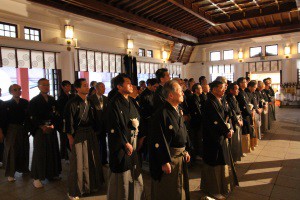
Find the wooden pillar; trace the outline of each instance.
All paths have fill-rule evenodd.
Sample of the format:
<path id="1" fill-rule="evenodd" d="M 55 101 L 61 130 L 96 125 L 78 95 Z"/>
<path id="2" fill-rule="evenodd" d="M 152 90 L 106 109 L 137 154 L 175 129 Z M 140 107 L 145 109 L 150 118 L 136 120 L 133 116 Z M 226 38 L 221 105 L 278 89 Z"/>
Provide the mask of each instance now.
<path id="1" fill-rule="evenodd" d="M 22 98 L 29 100 L 30 100 L 29 93 L 29 83 L 28 68 L 17 68 L 17 81 L 20 86 L 21 86 L 22 90 Z"/>

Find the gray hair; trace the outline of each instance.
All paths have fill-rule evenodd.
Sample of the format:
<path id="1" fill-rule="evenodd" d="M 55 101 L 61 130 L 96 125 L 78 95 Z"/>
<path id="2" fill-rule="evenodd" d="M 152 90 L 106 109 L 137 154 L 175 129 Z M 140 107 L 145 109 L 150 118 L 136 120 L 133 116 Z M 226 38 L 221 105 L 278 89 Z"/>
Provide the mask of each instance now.
<path id="1" fill-rule="evenodd" d="M 218 76 L 215 80 L 216 81 L 223 82 L 221 83 L 227 84 L 227 78 L 222 76 Z"/>
<path id="2" fill-rule="evenodd" d="M 177 83 L 179 85 L 178 81 L 174 80 L 169 80 L 171 81 L 166 82 L 163 87 L 163 91 L 162 91 L 164 98 L 165 96 L 166 100 L 171 92 L 175 92 L 175 84 Z"/>
<path id="3" fill-rule="evenodd" d="M 258 87 L 263 87 L 264 83 L 263 81 L 258 81 L 257 84 Z"/>

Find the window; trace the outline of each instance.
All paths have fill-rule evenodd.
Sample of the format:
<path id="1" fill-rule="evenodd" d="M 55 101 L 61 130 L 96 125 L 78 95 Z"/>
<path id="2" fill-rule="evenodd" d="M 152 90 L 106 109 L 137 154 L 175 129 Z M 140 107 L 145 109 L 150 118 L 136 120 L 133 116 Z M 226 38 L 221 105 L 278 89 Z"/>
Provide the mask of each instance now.
<path id="1" fill-rule="evenodd" d="M 147 50 L 147 57 L 153 57 L 153 51 L 151 50 Z"/>
<path id="2" fill-rule="evenodd" d="M 224 50 L 223 53 L 223 59 L 226 60 L 233 59 L 233 50 Z"/>
<path id="3" fill-rule="evenodd" d="M 139 56 L 145 56 L 145 49 L 139 48 Z"/>
<path id="4" fill-rule="evenodd" d="M 300 42 L 298 42 L 298 53 L 300 53 Z"/>
<path id="5" fill-rule="evenodd" d="M 36 96 L 40 93 L 40 91 L 38 87 L 38 80 L 45 77 L 45 70 L 42 68 L 33 68 L 28 70 L 29 86 L 29 98 L 31 99 Z M 49 82 L 50 84 L 50 79 Z"/>
<path id="6" fill-rule="evenodd" d="M 0 36 L 10 37 L 15 38 L 17 38 L 17 25 L 1 22 L 0 23 Z"/>
<path id="7" fill-rule="evenodd" d="M 105 93 L 106 97 L 111 90 L 111 79 L 118 75 L 119 73 L 102 72 L 89 72 L 89 82 L 94 81 L 100 82 L 104 83 L 105 87 L 105 91 L 104 95 Z M 79 76 L 80 78 L 80 73 Z"/>
<path id="8" fill-rule="evenodd" d="M 266 54 L 264 55 L 269 56 L 274 56 L 278 55 L 278 45 L 267 45 L 265 48 Z"/>
<path id="9" fill-rule="evenodd" d="M 209 71 L 211 75 L 211 81 L 213 81 L 219 76 L 223 76 L 227 78 L 227 80 L 232 81 L 233 81 L 234 75 L 234 65 L 217 65 L 213 66 L 210 66 Z"/>
<path id="10" fill-rule="evenodd" d="M 216 51 L 214 52 L 210 52 L 210 61 L 218 61 L 222 58 L 221 57 L 220 51 Z"/>
<path id="11" fill-rule="evenodd" d="M 0 85 L 2 96 L 0 98 L 2 100 L 7 100 L 11 99 L 12 96 L 10 95 L 8 90 L 10 85 L 15 84 L 17 84 L 17 75 L 16 68 L 10 67 L 0 67 L 0 76 L 1 78 Z"/>
<path id="12" fill-rule="evenodd" d="M 33 28 L 27 27 L 24 28 L 25 39 L 28 40 L 37 41 L 41 41 L 41 31 L 42 30 Z"/>
<path id="13" fill-rule="evenodd" d="M 251 47 L 250 50 L 250 58 L 256 57 L 260 57 L 262 54 L 262 47 Z"/>

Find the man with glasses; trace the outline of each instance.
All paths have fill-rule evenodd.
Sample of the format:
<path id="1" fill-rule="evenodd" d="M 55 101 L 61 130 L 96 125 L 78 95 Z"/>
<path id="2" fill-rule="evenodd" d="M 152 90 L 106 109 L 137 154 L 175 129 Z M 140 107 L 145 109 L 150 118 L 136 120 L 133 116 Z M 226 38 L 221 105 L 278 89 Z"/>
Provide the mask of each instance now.
<path id="1" fill-rule="evenodd" d="M 8 177 L 8 181 L 11 182 L 15 181 L 14 176 L 15 172 L 28 173 L 29 161 L 29 141 L 28 132 L 25 126 L 25 122 L 28 116 L 28 107 L 29 103 L 26 99 L 20 98 L 21 94 L 21 88 L 18 84 L 14 84 L 9 87 L 9 92 L 12 96 L 12 99 L 5 102 L 2 108 L 1 115 L 6 117 L 2 117 L 1 125 L 4 131 L 5 139 L 5 148 L 4 153 L 5 161 L 5 176 Z"/>
<path id="2" fill-rule="evenodd" d="M 43 78 L 38 81 L 38 87 L 41 93 L 30 100 L 29 107 L 29 112 L 31 127 L 31 133 L 34 138 L 34 144 L 31 171 L 32 176 L 34 180 L 33 184 L 35 188 L 40 188 L 44 186 L 40 181 L 46 179 L 51 180 L 58 179 L 61 172 L 61 163 L 58 140 L 56 131 L 58 126 L 57 127 L 58 116 L 57 105 L 54 97 L 48 95 L 50 89 L 49 80 Z"/>

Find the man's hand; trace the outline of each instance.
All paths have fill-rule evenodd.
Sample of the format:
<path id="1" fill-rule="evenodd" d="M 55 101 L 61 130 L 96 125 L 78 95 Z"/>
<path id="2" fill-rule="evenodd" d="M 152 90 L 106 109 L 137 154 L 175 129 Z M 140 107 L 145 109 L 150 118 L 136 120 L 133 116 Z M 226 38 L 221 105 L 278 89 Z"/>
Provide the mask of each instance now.
<path id="1" fill-rule="evenodd" d="M 231 128 L 230 131 L 227 135 L 227 138 L 231 138 L 234 132 Z"/>
<path id="2" fill-rule="evenodd" d="M 167 164 L 162 165 L 162 171 L 166 174 L 170 174 L 171 172 L 171 165 L 169 163 L 165 163 Z"/>
<path id="3" fill-rule="evenodd" d="M 73 142 L 74 144 L 74 139 L 72 135 L 71 134 L 67 134 L 69 142 L 70 148 L 72 151 Z"/>
<path id="4" fill-rule="evenodd" d="M 43 132 L 43 133 L 47 133 L 47 134 L 52 132 L 54 128 L 54 126 L 53 125 L 47 126 L 49 125 L 45 125 L 41 127 L 41 128 Z"/>
<path id="5" fill-rule="evenodd" d="M 126 152 L 128 156 L 131 156 L 132 155 L 133 149 L 132 145 L 130 143 L 126 143 L 125 146 Z"/>
<path id="6" fill-rule="evenodd" d="M 186 152 L 185 157 L 187 163 L 190 162 L 190 158 L 191 158 L 188 152 Z"/>
<path id="7" fill-rule="evenodd" d="M 262 109 L 260 107 L 258 110 L 257 108 L 257 113 L 260 114 L 262 113 Z"/>
<path id="8" fill-rule="evenodd" d="M 238 120 L 238 124 L 240 128 L 241 127 L 243 126 L 243 121 L 242 120 Z"/>

